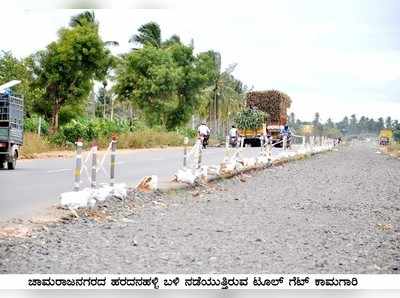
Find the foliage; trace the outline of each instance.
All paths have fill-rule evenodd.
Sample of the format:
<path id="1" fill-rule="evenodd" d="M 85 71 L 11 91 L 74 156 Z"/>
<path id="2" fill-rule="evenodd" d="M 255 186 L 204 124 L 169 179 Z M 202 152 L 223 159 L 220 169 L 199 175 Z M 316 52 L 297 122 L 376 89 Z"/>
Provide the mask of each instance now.
<path id="1" fill-rule="evenodd" d="M 212 83 L 209 87 L 204 89 L 202 93 L 202 99 L 199 111 L 200 116 L 205 117 L 208 115 L 209 120 L 213 123 L 214 128 L 218 129 L 218 124 L 221 120 L 226 122 L 230 120 L 232 115 L 242 109 L 244 105 L 244 98 L 245 86 L 231 74 L 235 70 L 236 64 L 229 65 L 225 70 L 221 70 L 221 56 L 219 52 L 209 51 L 206 53 L 211 57 L 213 65 L 212 68 L 212 75 L 211 77 Z"/>
<path id="2" fill-rule="evenodd" d="M 37 101 L 41 98 L 42 94 L 41 90 L 32 86 L 32 81 L 33 79 L 32 74 L 29 69 L 29 66 L 31 62 L 30 58 L 20 60 L 16 58 L 9 52 L 0 51 L 0 84 L 2 84 L 12 80 L 20 80 L 21 84 L 15 86 L 13 89 L 16 93 L 24 98 L 25 107 L 25 111 L 28 116 L 32 114 Z"/>
<path id="3" fill-rule="evenodd" d="M 291 103 L 290 97 L 286 94 L 280 91 L 276 90 L 269 90 L 267 91 L 252 91 L 247 93 L 246 101 L 247 107 L 255 107 L 262 111 L 266 112 L 270 116 L 270 120 L 274 122 L 280 122 L 282 116 L 286 117 L 286 110 L 290 107 Z"/>
<path id="4" fill-rule="evenodd" d="M 51 151 L 56 149 L 56 146 L 54 144 L 50 143 L 48 139 L 43 136 L 40 136 L 35 133 L 30 132 L 26 132 L 24 135 L 24 146 L 21 147 L 20 158 L 35 158 L 38 153 L 42 153 Z M 57 148 L 60 149 L 62 148 Z"/>
<path id="5" fill-rule="evenodd" d="M 176 133 L 178 133 L 180 135 L 190 138 L 195 138 L 197 135 L 197 130 L 191 128 L 185 127 L 178 127 L 180 128 L 176 128 Z"/>
<path id="6" fill-rule="evenodd" d="M 143 111 L 147 124 L 151 126 L 160 125 L 172 129 L 186 123 L 195 109 L 199 107 L 199 94 L 201 89 L 209 83 L 211 75 L 210 70 L 212 63 L 211 58 L 207 55 L 203 53 L 196 55 L 193 54 L 193 48 L 182 44 L 177 41 L 165 47 L 155 47 L 149 44 L 145 44 L 143 48 L 135 50 L 124 56 L 117 69 L 115 91 L 119 99 L 128 99 L 132 101 L 136 107 Z"/>
<path id="7" fill-rule="evenodd" d="M 94 79 L 100 80 L 104 78 L 108 69 L 112 62 L 109 50 L 105 46 L 99 35 L 98 24 L 84 21 L 81 24 L 77 23 L 72 27 L 60 29 L 58 33 L 58 40 L 49 44 L 46 49 L 38 52 L 33 58 L 33 71 L 37 77 L 36 84 L 45 91 L 43 101 L 47 103 L 47 107 L 52 110 L 52 127 L 55 131 L 58 127 L 58 121 L 59 113 L 62 107 L 69 104 L 79 104 L 86 100 L 92 88 Z"/>
<path id="8" fill-rule="evenodd" d="M 127 133 L 135 129 L 135 127 L 130 125 L 128 121 L 124 120 L 115 120 L 99 119 L 99 118 L 90 120 L 83 118 L 78 120 L 73 119 L 73 120 L 60 128 L 60 129 L 51 139 L 53 142 L 60 145 L 61 144 L 74 143 L 80 138 L 88 142 L 101 138 L 110 138 L 114 134 L 118 134 Z"/>
<path id="9" fill-rule="evenodd" d="M 134 132 L 120 135 L 118 139 L 118 148 L 151 148 L 159 146 L 181 146 L 183 143 L 183 136 L 175 132 L 161 131 L 156 130 L 152 129 L 147 129 L 143 130 L 139 130 Z"/>
<path id="10" fill-rule="evenodd" d="M 237 113 L 234 119 L 234 121 L 236 125 L 239 129 L 256 129 L 262 126 L 266 119 L 266 113 L 262 111 L 255 109 L 249 109 L 249 108 L 241 111 Z"/>
<path id="11" fill-rule="evenodd" d="M 331 128 L 327 128 L 327 129 L 323 131 L 323 135 L 328 137 L 329 138 L 336 138 L 341 137 L 343 136 L 339 129 L 332 127 Z"/>
<path id="12" fill-rule="evenodd" d="M 140 44 L 144 46 L 146 45 L 150 45 L 156 47 L 160 47 L 161 45 L 161 30 L 158 24 L 154 22 L 150 22 L 141 26 L 138 30 L 139 34 L 136 34 L 131 37 L 130 42 L 134 42 Z"/>
<path id="13" fill-rule="evenodd" d="M 393 126 L 393 137 L 396 142 L 400 142 L 400 124 L 397 124 Z"/>
<path id="14" fill-rule="evenodd" d="M 26 132 L 32 132 L 37 133 L 38 129 L 39 121 L 39 116 L 36 114 L 34 114 L 30 116 L 32 117 L 26 118 L 25 119 L 24 124 L 24 128 Z M 43 134 L 47 134 L 49 130 L 49 124 L 45 118 L 43 117 L 41 117 L 41 133 Z"/>

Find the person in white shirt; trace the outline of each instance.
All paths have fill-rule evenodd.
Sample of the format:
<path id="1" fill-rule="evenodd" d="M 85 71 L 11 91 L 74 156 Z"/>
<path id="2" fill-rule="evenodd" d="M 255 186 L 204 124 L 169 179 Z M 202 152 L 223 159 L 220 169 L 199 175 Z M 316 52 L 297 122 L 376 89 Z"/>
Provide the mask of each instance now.
<path id="1" fill-rule="evenodd" d="M 237 146 L 239 135 L 237 128 L 233 125 L 232 124 L 231 130 L 230 128 L 228 135 L 229 133 L 229 144 L 233 147 L 237 147 Z"/>
<path id="2" fill-rule="evenodd" d="M 205 122 L 203 122 L 198 128 L 198 133 L 201 137 L 201 135 L 206 136 L 206 135 L 209 136 L 210 132 L 210 130 L 207 126 Z"/>
<path id="3" fill-rule="evenodd" d="M 237 129 L 233 124 L 231 128 L 229 131 L 229 136 L 232 137 L 238 137 L 238 131 Z"/>
<path id="4" fill-rule="evenodd" d="M 210 134 L 211 131 L 210 130 L 206 124 L 205 122 L 202 122 L 200 126 L 198 128 L 198 135 L 199 137 L 203 137 L 203 148 L 205 149 L 208 143 L 208 141 Z"/>

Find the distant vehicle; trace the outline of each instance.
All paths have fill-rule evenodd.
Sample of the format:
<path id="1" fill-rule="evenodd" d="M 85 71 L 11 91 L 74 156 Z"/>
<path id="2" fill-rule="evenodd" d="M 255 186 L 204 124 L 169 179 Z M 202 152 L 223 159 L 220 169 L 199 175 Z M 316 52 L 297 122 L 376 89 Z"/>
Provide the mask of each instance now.
<path id="1" fill-rule="evenodd" d="M 252 108 L 256 108 L 268 114 L 267 122 L 257 129 L 239 129 L 239 135 L 244 138 L 244 145 L 249 144 L 252 146 L 260 146 L 264 135 L 267 135 L 270 140 L 278 147 L 283 147 L 283 138 L 285 134 L 285 128 L 288 122 L 287 111 L 291 104 L 291 100 L 289 96 L 282 92 L 275 90 L 269 90 L 267 91 L 252 91 L 247 93 L 246 102 L 246 106 Z M 288 138 L 288 146 L 290 146 L 290 138 Z"/>
<path id="2" fill-rule="evenodd" d="M 382 129 L 379 134 L 379 145 L 386 146 L 384 145 L 389 145 L 392 141 L 393 137 L 393 133 L 392 129 Z"/>
<path id="3" fill-rule="evenodd" d="M 7 163 L 7 167 L 10 171 L 16 168 L 16 162 L 19 156 L 20 148 L 23 143 L 23 128 L 24 112 L 23 99 L 13 94 L 10 88 L 20 83 L 20 81 L 12 81 L 0 86 L 0 168 L 3 168 L 5 163 Z"/>

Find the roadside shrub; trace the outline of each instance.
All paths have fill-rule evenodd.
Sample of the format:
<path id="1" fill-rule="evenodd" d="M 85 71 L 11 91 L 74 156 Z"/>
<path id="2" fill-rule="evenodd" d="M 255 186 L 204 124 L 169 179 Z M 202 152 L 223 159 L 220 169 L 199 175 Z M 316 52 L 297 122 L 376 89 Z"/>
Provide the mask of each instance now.
<path id="1" fill-rule="evenodd" d="M 45 138 L 47 137 L 40 136 L 35 133 L 28 132 L 24 134 L 24 143 L 22 147 L 21 148 L 20 157 L 23 158 L 34 158 L 36 153 L 41 153 L 50 151 L 55 149 L 53 145 Z"/>
<path id="2" fill-rule="evenodd" d="M 28 118 L 25 118 L 24 123 L 24 130 L 27 132 L 37 132 L 39 123 L 39 116 L 35 114 Z M 42 116 L 41 121 L 41 133 L 44 134 L 48 134 L 49 128 L 49 124 Z"/>
<path id="3" fill-rule="evenodd" d="M 178 127 L 180 128 L 176 128 L 176 133 L 177 133 L 184 136 L 185 137 L 191 138 L 195 138 L 197 135 L 197 131 L 194 129 L 193 129 L 186 127 Z"/>
<path id="4" fill-rule="evenodd" d="M 118 148 L 149 148 L 163 146 L 181 146 L 183 143 L 183 136 L 175 132 L 160 131 L 156 131 L 152 129 L 145 129 L 147 130 L 142 130 L 120 135 L 118 139 Z"/>
<path id="5" fill-rule="evenodd" d="M 104 138 L 110 138 L 114 134 L 120 134 L 127 133 L 134 130 L 135 126 L 129 123 L 129 121 L 123 120 L 112 120 L 114 121 L 103 119 L 83 119 L 75 120 L 75 119 L 62 126 L 59 130 L 55 135 L 51 136 L 51 140 L 57 144 L 63 144 L 74 143 L 77 139 L 81 138 L 84 142 L 90 142 L 93 140 L 98 140 Z"/>

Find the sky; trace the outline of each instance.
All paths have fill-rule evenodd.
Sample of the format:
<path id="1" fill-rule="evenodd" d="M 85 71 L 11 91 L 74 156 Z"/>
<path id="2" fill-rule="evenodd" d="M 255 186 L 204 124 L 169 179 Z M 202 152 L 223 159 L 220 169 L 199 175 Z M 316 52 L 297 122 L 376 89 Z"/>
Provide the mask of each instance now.
<path id="1" fill-rule="evenodd" d="M 339 122 L 345 115 L 357 114 L 375 118 L 389 116 L 400 120 L 400 1 L 371 1 L 367 0 L 353 1 L 338 0 L 332 1 L 305 0 L 301 1 L 222 1 L 214 2 L 207 0 L 194 2 L 188 1 L 91 1 L 79 2 L 80 8 L 94 7 L 107 9 L 95 10 L 100 26 L 101 37 L 105 40 L 117 40 L 121 45 L 113 50 L 115 54 L 127 52 L 133 46 L 127 42 L 140 25 L 153 20 L 161 25 L 163 40 L 176 33 L 187 44 L 193 39 L 196 52 L 212 49 L 221 52 L 224 67 L 237 63 L 234 75 L 255 90 L 278 89 L 288 94 L 294 100 L 290 111 L 303 120 L 311 120 L 318 111 L 323 122 L 329 118 Z M 77 1 L 12 1 L 0 2 L 2 13 L 1 22 L 10 26 L 0 26 L 0 50 L 11 50 L 17 57 L 23 57 L 43 48 L 57 37 L 59 27 L 67 26 L 70 17 L 80 11 L 63 9 L 67 7 L 77 7 Z"/>

